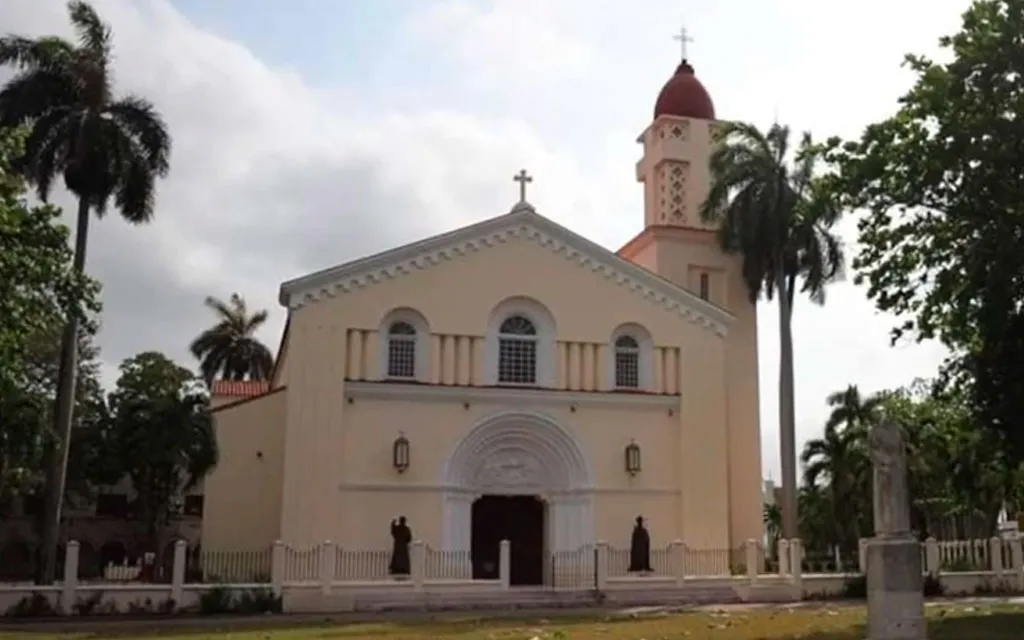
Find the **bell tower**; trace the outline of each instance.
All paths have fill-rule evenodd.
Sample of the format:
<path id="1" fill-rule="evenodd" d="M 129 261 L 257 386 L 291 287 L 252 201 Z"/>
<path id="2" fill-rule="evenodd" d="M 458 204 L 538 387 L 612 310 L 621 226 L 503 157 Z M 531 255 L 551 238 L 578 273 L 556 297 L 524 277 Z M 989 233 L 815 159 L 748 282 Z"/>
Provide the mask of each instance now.
<path id="1" fill-rule="evenodd" d="M 721 394 L 704 394 L 702 401 L 724 404 L 693 410 L 706 417 L 683 417 L 680 454 L 685 468 L 704 466 L 702 478 L 687 478 L 684 483 L 718 482 L 728 486 L 728 507 L 704 504 L 681 505 L 684 535 L 694 520 L 704 519 L 699 528 L 715 527 L 715 531 L 727 531 L 732 544 L 741 544 L 748 539 L 763 539 L 757 340 L 757 307 L 750 301 L 742 275 L 742 257 L 725 253 L 719 246 L 716 222 L 705 223 L 699 214 L 712 182 L 709 169 L 716 115 L 713 101 L 685 55 L 686 31 L 677 37 L 684 44 L 683 57 L 656 97 L 652 121 L 638 139 L 643 153 L 636 165 L 636 178 L 644 187 L 644 227 L 617 254 L 667 279 L 712 304 L 727 310 L 734 318 L 726 335 L 713 342 L 693 344 L 690 357 L 707 360 L 695 368 L 704 376 L 721 374 Z M 723 451 L 724 460 L 711 471 L 711 450 Z M 708 383 L 707 379 L 689 383 L 695 387 Z"/>
<path id="2" fill-rule="evenodd" d="M 653 121 L 637 140 L 643 145 L 643 155 L 636 165 L 636 179 L 644 185 L 645 211 L 645 227 L 665 226 L 707 230 L 711 229 L 700 220 L 699 209 L 706 196 L 709 179 L 707 162 L 711 152 L 713 126 L 715 115 L 713 104 L 709 94 L 695 75 L 693 67 L 684 59 L 659 94 L 655 107 Z"/>

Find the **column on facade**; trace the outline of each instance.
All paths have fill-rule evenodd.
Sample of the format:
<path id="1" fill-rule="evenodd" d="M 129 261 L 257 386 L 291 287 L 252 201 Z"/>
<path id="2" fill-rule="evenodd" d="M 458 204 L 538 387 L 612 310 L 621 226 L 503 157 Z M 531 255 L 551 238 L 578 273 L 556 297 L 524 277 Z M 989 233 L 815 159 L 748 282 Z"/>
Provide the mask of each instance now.
<path id="1" fill-rule="evenodd" d="M 474 494 L 467 492 L 452 492 L 444 497 L 443 508 L 443 515 L 442 548 L 446 551 L 470 552 L 471 548 L 472 514 L 472 505 L 475 498 Z"/>

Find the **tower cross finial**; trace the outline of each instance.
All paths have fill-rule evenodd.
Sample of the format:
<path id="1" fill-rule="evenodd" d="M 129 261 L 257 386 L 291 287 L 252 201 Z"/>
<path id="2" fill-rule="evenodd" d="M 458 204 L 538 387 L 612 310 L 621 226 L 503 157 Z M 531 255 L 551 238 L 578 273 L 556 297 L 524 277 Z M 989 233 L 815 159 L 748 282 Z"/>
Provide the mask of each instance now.
<path id="1" fill-rule="evenodd" d="M 693 38 L 689 36 L 688 30 L 684 26 L 680 28 L 680 32 L 672 37 L 680 42 L 682 59 L 687 60 L 687 42 L 693 42 Z"/>
<path id="2" fill-rule="evenodd" d="M 522 169 L 519 173 L 513 176 L 513 180 L 519 184 L 519 202 L 526 202 L 526 188 L 527 184 L 532 182 L 533 180 L 532 176 L 529 176 L 526 170 Z"/>

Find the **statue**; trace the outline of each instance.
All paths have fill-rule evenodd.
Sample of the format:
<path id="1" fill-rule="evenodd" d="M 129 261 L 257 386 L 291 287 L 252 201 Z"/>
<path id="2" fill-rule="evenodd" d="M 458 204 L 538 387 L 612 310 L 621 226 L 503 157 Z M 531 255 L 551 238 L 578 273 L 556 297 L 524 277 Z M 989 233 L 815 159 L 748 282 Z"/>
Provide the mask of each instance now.
<path id="1" fill-rule="evenodd" d="M 891 422 L 882 422 L 872 428 L 869 437 L 869 444 L 873 466 L 874 487 L 873 506 L 874 524 L 877 537 L 889 537 L 904 536 L 910 532 L 909 496 L 907 481 L 906 440 L 904 430 L 898 425 Z"/>
<path id="2" fill-rule="evenodd" d="M 642 516 L 637 516 L 636 523 L 632 533 L 631 540 L 629 572 L 653 572 L 650 563 L 650 536 L 643 524 L 643 520 Z"/>
<path id="3" fill-rule="evenodd" d="M 412 540 L 411 528 L 407 525 L 405 516 L 401 516 L 395 520 L 391 520 L 391 535 L 393 539 L 393 549 L 388 569 L 390 575 L 399 576 L 408 576 L 411 572 L 411 566 L 409 546 Z"/>

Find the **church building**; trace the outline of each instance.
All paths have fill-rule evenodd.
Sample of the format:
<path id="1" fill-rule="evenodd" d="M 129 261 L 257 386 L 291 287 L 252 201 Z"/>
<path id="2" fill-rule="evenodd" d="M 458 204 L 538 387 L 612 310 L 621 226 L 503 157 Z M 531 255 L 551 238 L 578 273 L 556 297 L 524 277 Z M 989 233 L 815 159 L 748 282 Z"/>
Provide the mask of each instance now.
<path id="1" fill-rule="evenodd" d="M 600 541 L 627 548 L 635 517 L 642 516 L 655 548 L 679 539 L 693 549 L 726 550 L 763 538 L 756 311 L 742 283 L 740 258 L 722 253 L 714 229 L 701 221 L 698 210 L 707 193 L 715 111 L 710 97 L 685 58 L 658 94 L 651 123 L 641 135 L 636 177 L 643 186 L 643 224 L 635 237 L 614 253 L 545 217 L 526 201 L 526 172 L 519 173 L 521 199 L 508 212 L 456 230 L 284 282 L 279 297 L 289 315 L 271 381 L 227 383 L 215 389 L 215 420 L 222 461 L 206 481 L 201 545 L 208 550 L 262 549 L 278 539 L 297 550 L 329 540 L 342 549 L 390 549 L 392 520 L 405 516 L 414 538 L 436 549 L 471 552 L 475 561 L 497 554 L 498 540 L 510 539 L 514 563 L 541 563 L 548 553 L 573 550 Z"/>

